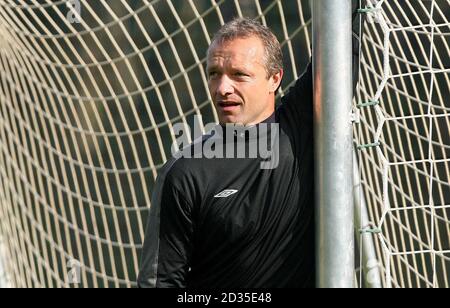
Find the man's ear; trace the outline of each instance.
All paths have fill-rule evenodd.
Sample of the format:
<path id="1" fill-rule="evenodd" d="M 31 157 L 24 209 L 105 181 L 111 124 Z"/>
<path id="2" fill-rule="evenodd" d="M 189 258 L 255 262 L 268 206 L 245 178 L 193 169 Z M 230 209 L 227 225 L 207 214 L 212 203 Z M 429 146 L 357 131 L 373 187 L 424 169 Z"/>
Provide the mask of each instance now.
<path id="1" fill-rule="evenodd" d="M 275 74 L 270 77 L 270 93 L 274 93 L 278 90 L 280 86 L 284 75 L 284 71 L 282 70 L 279 71 L 279 72 Z"/>

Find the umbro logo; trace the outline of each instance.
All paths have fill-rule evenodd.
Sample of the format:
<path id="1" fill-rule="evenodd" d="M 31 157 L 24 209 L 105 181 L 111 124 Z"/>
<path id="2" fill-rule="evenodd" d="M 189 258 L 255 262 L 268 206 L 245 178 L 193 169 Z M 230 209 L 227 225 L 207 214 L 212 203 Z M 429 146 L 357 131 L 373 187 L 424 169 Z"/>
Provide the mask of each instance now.
<path id="1" fill-rule="evenodd" d="M 237 193 L 239 191 L 237 190 L 227 189 L 229 190 L 225 190 L 218 194 L 213 197 L 215 198 L 226 198 Z"/>

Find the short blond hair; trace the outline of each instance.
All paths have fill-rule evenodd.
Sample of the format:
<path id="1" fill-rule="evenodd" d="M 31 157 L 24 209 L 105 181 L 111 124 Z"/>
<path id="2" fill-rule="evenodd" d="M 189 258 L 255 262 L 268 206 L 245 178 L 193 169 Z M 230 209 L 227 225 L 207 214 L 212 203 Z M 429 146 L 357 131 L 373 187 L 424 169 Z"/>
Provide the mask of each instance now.
<path id="1" fill-rule="evenodd" d="M 265 50 L 265 65 L 268 77 L 269 78 L 283 70 L 283 56 L 280 43 L 277 38 L 271 30 L 256 20 L 248 18 L 237 18 L 222 26 L 221 28 L 214 36 L 211 46 L 216 42 L 221 43 L 233 40 L 239 38 L 247 38 L 253 36 L 258 37 L 263 43 Z"/>

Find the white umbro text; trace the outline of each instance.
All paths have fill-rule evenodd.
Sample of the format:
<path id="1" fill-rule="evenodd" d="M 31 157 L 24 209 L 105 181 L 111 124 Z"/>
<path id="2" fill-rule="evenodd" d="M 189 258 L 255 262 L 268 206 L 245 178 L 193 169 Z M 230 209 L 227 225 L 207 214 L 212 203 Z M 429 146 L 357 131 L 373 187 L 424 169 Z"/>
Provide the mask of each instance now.
<path id="1" fill-rule="evenodd" d="M 225 190 L 218 194 L 213 197 L 215 198 L 226 198 L 237 193 L 238 191 L 239 190 L 227 189 L 229 190 Z"/>

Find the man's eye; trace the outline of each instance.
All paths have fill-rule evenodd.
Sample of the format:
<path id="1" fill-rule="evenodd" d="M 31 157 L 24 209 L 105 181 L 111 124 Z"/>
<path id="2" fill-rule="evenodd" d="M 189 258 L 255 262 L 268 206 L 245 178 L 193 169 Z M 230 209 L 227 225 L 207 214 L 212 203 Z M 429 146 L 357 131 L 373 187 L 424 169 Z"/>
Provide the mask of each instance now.
<path id="1" fill-rule="evenodd" d="M 210 77 L 208 78 L 214 78 L 218 76 L 218 73 L 216 72 L 209 72 L 208 76 Z"/>
<path id="2" fill-rule="evenodd" d="M 245 73 L 241 72 L 237 72 L 233 75 L 237 78 L 245 78 L 249 77 L 249 75 Z"/>

